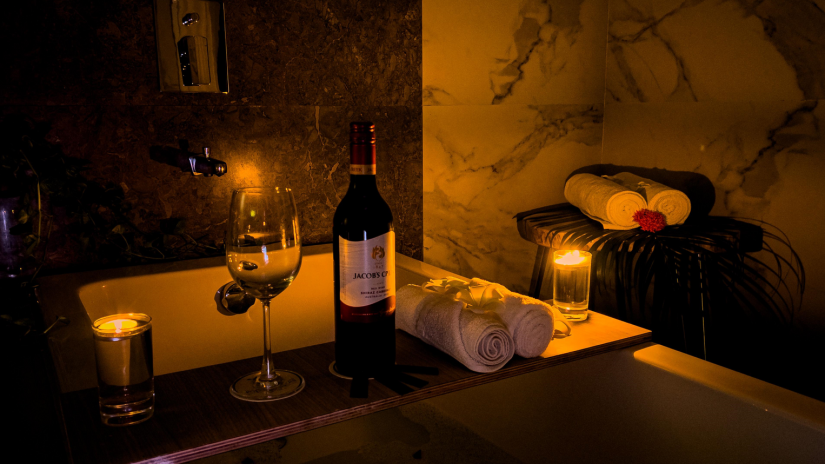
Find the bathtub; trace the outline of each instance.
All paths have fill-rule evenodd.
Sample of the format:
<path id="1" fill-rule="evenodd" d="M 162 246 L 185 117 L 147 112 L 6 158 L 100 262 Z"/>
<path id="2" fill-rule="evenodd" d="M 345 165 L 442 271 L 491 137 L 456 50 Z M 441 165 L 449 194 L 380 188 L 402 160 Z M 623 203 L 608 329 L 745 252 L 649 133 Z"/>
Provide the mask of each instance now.
<path id="1" fill-rule="evenodd" d="M 348 454 L 376 453 L 382 446 L 407 458 L 418 450 L 442 462 L 466 462 L 471 451 L 457 443 L 477 443 L 473 450 L 492 449 L 474 462 L 671 462 L 825 462 L 825 404 L 655 344 L 645 344 L 614 351 L 452 393 L 294 435 L 231 453 L 278 452 L 282 462 L 301 462 L 326 456 L 344 463 Z M 90 324 L 96 318 L 120 312 L 146 312 L 153 317 L 155 375 L 159 375 L 258 356 L 262 354 L 261 309 L 258 303 L 245 315 L 227 317 L 217 312 L 213 295 L 221 285 L 231 280 L 222 257 L 199 260 L 54 276 L 41 279 L 38 294 L 46 323 L 62 315 L 72 322 L 50 333 L 48 341 L 62 393 L 96 387 Z M 305 247 L 302 268 L 292 286 L 273 300 L 272 332 L 274 353 L 333 341 L 331 245 Z M 454 274 L 398 254 L 396 279 L 399 286 Z M 207 458 L 205 462 L 229 462 L 220 455 Z M 575 325 L 573 337 L 552 343 L 576 343 Z M 464 449 L 466 454 L 448 456 Z M 444 432 L 449 423 L 458 424 Z"/>
<path id="2" fill-rule="evenodd" d="M 458 463 L 626 463 L 779 464 L 825 462 L 825 404 L 656 344 L 644 344 L 456 392 L 201 460 L 198 464 L 229 464 L 251 458 L 256 462 L 278 455 L 280 464 L 316 462 L 407 462 L 417 452 L 431 462 Z"/>
<path id="3" fill-rule="evenodd" d="M 92 340 L 91 322 L 103 316 L 120 313 L 137 312 L 149 314 L 153 320 L 154 373 L 160 375 L 258 356 L 263 353 L 262 310 L 259 301 L 243 315 L 225 316 L 217 311 L 214 296 L 219 287 L 232 280 L 222 257 L 62 275 L 41 278 L 38 296 L 44 317 L 49 324 L 59 316 L 70 318 L 70 324 L 51 333 L 48 339 L 62 393 L 96 387 L 96 378 Z M 291 286 L 272 301 L 272 352 L 278 352 L 334 341 L 332 246 L 328 245 L 304 247 L 301 269 Z M 397 285 L 419 284 L 429 279 L 455 275 L 400 254 L 397 258 Z"/>

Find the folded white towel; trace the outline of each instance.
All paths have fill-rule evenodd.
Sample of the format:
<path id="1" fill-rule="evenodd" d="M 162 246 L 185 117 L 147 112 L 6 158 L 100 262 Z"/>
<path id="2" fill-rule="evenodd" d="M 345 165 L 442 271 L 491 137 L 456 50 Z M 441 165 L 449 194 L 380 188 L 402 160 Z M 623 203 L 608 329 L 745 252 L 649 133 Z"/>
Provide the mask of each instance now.
<path id="1" fill-rule="evenodd" d="M 587 216 L 602 223 L 605 229 L 632 229 L 640 226 L 633 219 L 634 212 L 648 207 L 645 199 L 638 193 L 625 188 L 614 181 L 586 173 L 572 176 L 565 184 L 564 193 L 566 199 L 572 204 L 576 206 Z"/>
<path id="2" fill-rule="evenodd" d="M 662 213 L 665 217 L 668 225 L 683 224 L 688 217 L 691 211 L 691 203 L 687 195 L 680 191 L 665 185 L 646 178 L 641 177 L 628 172 L 623 172 L 611 177 L 623 186 L 636 192 L 643 196 L 646 200 L 648 209 Z"/>
<path id="3" fill-rule="evenodd" d="M 487 304 L 482 308 L 495 311 L 499 314 L 512 335 L 515 343 L 515 353 L 526 358 L 540 356 L 547 348 L 554 336 L 562 337 L 570 334 L 570 328 L 562 316 L 554 314 L 552 306 L 540 300 L 510 291 L 506 287 L 478 278 L 473 278 L 470 282 L 485 285 L 494 285 L 503 296 L 502 300 Z M 561 323 L 557 328 L 555 322 L 557 318 Z"/>
<path id="4" fill-rule="evenodd" d="M 514 355 L 515 345 L 509 332 L 498 314 L 488 311 L 481 314 L 464 309 L 465 304 L 447 295 L 433 292 L 414 285 L 407 285 L 398 290 L 396 296 L 396 323 L 397 327 L 448 354 L 473 371 L 482 373 L 496 371 L 505 365 Z"/>

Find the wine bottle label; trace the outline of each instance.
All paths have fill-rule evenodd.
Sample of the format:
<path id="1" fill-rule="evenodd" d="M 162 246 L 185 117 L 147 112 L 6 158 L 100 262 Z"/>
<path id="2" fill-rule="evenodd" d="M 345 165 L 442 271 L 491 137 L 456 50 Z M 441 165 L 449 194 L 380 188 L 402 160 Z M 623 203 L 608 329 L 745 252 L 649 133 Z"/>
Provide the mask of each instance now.
<path id="1" fill-rule="evenodd" d="M 376 164 L 350 164 L 350 175 L 376 175 Z"/>
<path id="2" fill-rule="evenodd" d="M 390 232 L 365 241 L 350 241 L 339 236 L 340 301 L 341 317 L 346 322 L 372 322 L 393 314 L 395 310 L 395 296 L 396 292 L 394 232 Z"/>

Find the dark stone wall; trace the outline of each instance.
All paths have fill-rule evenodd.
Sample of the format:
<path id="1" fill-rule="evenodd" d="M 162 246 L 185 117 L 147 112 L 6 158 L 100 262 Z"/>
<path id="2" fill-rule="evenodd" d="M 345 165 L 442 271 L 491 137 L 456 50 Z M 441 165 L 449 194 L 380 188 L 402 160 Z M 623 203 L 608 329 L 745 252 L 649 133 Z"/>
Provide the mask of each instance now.
<path id="1" fill-rule="evenodd" d="M 331 242 L 331 218 L 348 185 L 348 122 L 367 119 L 376 123 L 379 155 L 378 185 L 395 216 L 399 252 L 421 259 L 422 253 L 421 1 L 364 1 L 346 0 L 283 2 L 227 1 L 226 10 L 230 94 L 159 93 L 152 1 L 120 0 L 81 2 L 35 0 L 6 5 L 0 36 L 6 44 L 0 86 L 0 106 L 4 115 L 20 114 L 52 124 L 47 139 L 60 145 L 66 155 L 91 161 L 85 176 L 93 181 L 121 186 L 131 207 L 129 220 L 138 227 L 154 231 L 162 218 L 186 218 L 186 233 L 209 243 L 222 242 L 232 189 L 257 185 L 288 185 L 295 191 L 305 245 Z M 221 178 L 196 177 L 148 159 L 150 145 L 177 146 L 180 139 L 188 140 L 193 151 L 209 145 L 213 157 L 228 162 L 229 173 Z M 74 252 L 70 232 L 57 230 L 52 246 L 50 268 L 89 267 L 100 261 L 93 255 Z"/>

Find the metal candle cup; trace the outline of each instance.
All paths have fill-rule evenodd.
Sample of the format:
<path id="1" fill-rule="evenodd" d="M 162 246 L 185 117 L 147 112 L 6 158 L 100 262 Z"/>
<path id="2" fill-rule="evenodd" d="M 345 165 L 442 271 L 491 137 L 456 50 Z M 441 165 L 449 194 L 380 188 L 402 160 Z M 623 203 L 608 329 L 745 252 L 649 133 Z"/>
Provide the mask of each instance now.
<path id="1" fill-rule="evenodd" d="M 145 314 L 130 313 L 107 316 L 93 322 L 94 339 L 99 391 L 99 400 L 101 419 L 104 424 L 114 426 L 121 426 L 139 423 L 149 419 L 154 413 L 154 398 L 151 318 Z"/>
<path id="2" fill-rule="evenodd" d="M 588 315 L 591 267 L 592 257 L 590 253 L 576 250 L 556 250 L 553 254 L 553 292 L 554 304 L 568 320 L 581 321 L 586 320 Z"/>

